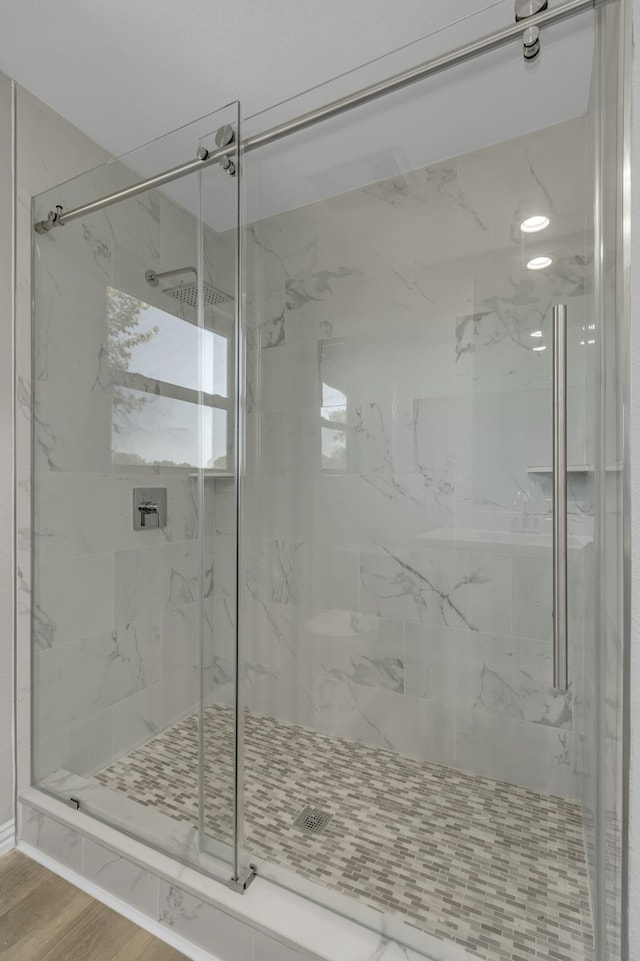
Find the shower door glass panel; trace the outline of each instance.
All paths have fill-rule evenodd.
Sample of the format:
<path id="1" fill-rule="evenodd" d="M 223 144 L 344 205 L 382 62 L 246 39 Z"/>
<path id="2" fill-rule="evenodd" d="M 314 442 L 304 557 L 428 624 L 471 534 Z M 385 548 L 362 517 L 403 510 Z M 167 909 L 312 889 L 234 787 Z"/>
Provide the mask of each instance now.
<path id="1" fill-rule="evenodd" d="M 217 483 L 233 484 L 235 309 L 235 260 L 217 250 L 218 237 L 231 238 L 238 225 L 235 181 L 216 165 L 34 237 L 33 282 L 34 305 L 33 642 L 33 783 L 64 800 L 78 799 L 80 808 L 187 862 L 228 879 L 233 861 L 235 738 L 232 723 L 216 734 L 219 748 L 215 767 L 206 759 L 207 682 L 227 646 L 228 626 L 215 602 L 221 589 L 214 566 Z M 199 147 L 213 148 L 216 129 L 239 120 L 234 104 L 33 199 L 34 221 L 60 203 L 66 211 L 194 158 Z M 201 772 L 209 778 L 219 817 L 208 822 L 202 808 Z M 224 668 L 233 683 L 233 664 Z"/>
<path id="2" fill-rule="evenodd" d="M 595 18 L 590 14 L 544 31 L 542 56 L 534 65 L 524 63 L 521 41 L 246 156 L 247 444 L 242 504 L 240 648 L 245 760 L 243 847 L 260 872 L 439 958 L 444 938 L 483 958 L 593 957 L 592 893 L 597 729 L 592 688 L 595 676 L 593 442 L 596 410 L 593 203 L 593 63 Z M 554 689 L 552 626 L 552 307 L 567 304 L 569 691 Z M 249 135 L 332 99 L 336 88 L 321 90 L 244 125 Z M 443 37 L 425 55 L 456 46 Z M 361 87 L 356 73 L 346 89 Z"/>

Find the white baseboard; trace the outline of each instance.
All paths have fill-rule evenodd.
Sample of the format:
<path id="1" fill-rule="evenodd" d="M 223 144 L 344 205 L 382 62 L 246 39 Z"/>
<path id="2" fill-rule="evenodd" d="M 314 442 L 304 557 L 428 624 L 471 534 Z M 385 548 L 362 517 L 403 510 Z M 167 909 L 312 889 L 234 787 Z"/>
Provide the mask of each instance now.
<path id="1" fill-rule="evenodd" d="M 0 826 L 0 857 L 15 847 L 15 822 L 13 819 L 1 825 Z"/>
<path id="2" fill-rule="evenodd" d="M 18 845 L 18 849 L 27 856 L 126 918 L 158 939 L 166 943 L 193 961 L 220 961 L 217 957 L 197 946 L 171 929 L 85 878 L 81 875 L 61 864 L 32 846 L 21 841 Z"/>

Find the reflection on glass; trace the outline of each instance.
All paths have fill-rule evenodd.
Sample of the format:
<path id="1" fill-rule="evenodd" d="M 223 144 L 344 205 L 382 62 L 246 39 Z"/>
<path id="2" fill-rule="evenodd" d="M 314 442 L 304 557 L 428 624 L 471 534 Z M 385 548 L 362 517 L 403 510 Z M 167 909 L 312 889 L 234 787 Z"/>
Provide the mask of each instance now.
<path id="1" fill-rule="evenodd" d="M 227 464 L 227 411 L 128 388 L 118 387 L 114 392 L 112 416 L 112 459 L 114 463 L 225 469 Z"/>
<path id="2" fill-rule="evenodd" d="M 322 386 L 321 433 L 322 457 L 322 468 L 328 470 L 347 470 L 348 465 L 347 454 L 347 396 L 338 389 L 323 382 Z"/>
<path id="3" fill-rule="evenodd" d="M 228 371 L 230 356 L 228 337 L 212 330 L 199 328 L 187 320 L 177 317 L 114 288 L 107 289 L 108 348 L 109 367 L 114 385 L 112 407 L 112 456 L 115 463 L 185 466 L 226 470 L 228 463 Z"/>

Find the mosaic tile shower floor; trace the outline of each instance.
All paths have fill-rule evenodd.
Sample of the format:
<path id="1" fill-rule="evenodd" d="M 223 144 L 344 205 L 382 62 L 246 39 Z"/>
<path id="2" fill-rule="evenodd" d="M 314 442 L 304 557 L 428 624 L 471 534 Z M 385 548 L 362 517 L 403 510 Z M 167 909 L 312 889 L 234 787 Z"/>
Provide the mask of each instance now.
<path id="1" fill-rule="evenodd" d="M 418 928 L 461 945 L 486 961 L 590 961 L 594 955 L 580 804 L 518 786 L 407 758 L 394 753 L 254 715 L 245 715 L 245 831 L 249 852 L 373 906 L 399 915 Z M 197 825 L 198 716 L 193 714 L 94 776 L 99 783 L 177 820 Z M 206 822 L 212 836 L 225 841 L 230 838 L 233 742 L 231 709 L 214 706 L 205 711 Z M 292 823 L 308 804 L 331 813 L 331 821 L 321 834 L 306 834 Z"/>

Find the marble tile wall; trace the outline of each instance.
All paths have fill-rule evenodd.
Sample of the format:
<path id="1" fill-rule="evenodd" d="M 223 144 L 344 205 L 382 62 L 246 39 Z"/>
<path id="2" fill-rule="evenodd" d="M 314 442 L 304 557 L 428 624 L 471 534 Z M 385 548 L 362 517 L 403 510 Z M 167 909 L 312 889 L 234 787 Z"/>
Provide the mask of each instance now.
<path id="1" fill-rule="evenodd" d="M 585 414 L 587 353 L 591 327 L 589 238 L 585 231 L 586 177 L 583 121 L 573 121 L 254 224 L 247 229 L 247 442 L 244 505 L 242 639 L 244 704 L 251 710 L 560 795 L 580 796 L 580 754 L 584 739 L 585 596 L 592 564 L 593 504 L 590 463 L 593 427 Z M 569 408 L 570 514 L 571 690 L 563 695 L 552 688 L 551 615 L 551 305 L 569 304 Z M 551 226 L 544 236 L 522 237 L 519 221 L 539 209 L 551 215 Z M 211 676 L 213 698 L 229 697 L 224 655 Z M 544 247 L 554 258 L 551 268 L 533 273 L 524 265 Z"/>

